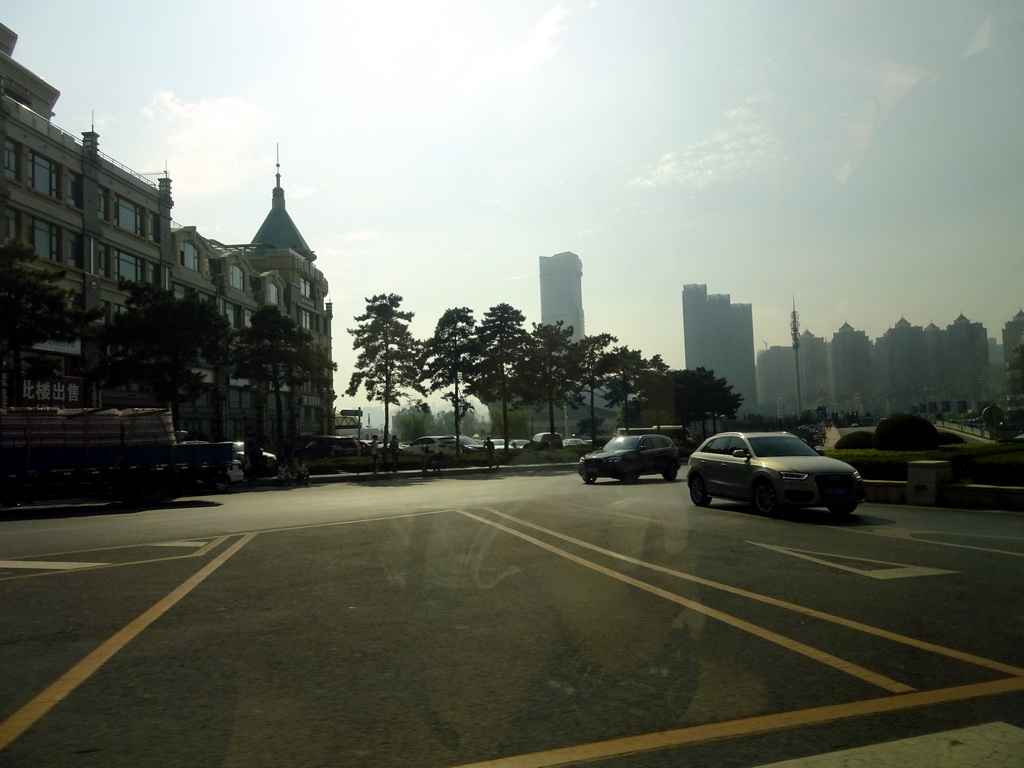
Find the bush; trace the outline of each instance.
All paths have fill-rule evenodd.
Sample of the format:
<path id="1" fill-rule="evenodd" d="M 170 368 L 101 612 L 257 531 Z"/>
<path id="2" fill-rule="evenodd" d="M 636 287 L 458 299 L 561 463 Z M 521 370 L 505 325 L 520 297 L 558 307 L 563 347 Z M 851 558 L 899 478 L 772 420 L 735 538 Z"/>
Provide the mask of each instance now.
<path id="1" fill-rule="evenodd" d="M 843 436 L 835 445 L 835 449 L 839 450 L 854 449 L 869 449 L 874 448 L 874 433 L 867 431 L 856 431 Z"/>
<path id="2" fill-rule="evenodd" d="M 884 419 L 875 429 L 875 448 L 882 451 L 899 451 L 906 450 L 910 451 L 935 449 L 939 444 L 938 432 L 932 423 L 919 416 L 908 414 L 898 414 Z"/>

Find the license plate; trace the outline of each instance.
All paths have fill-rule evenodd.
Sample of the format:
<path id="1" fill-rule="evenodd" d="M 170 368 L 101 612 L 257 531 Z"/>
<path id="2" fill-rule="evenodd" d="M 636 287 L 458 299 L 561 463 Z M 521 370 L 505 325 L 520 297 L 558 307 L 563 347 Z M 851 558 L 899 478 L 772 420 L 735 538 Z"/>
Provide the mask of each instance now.
<path id="1" fill-rule="evenodd" d="M 849 495 L 849 493 L 847 489 L 843 487 L 826 487 L 823 494 L 827 497 L 845 497 Z"/>

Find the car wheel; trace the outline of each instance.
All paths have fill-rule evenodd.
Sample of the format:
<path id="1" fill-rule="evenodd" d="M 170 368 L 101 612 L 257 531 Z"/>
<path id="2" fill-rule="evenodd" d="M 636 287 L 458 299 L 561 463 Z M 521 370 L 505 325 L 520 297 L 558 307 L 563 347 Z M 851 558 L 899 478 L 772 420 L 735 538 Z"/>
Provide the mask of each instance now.
<path id="1" fill-rule="evenodd" d="M 583 481 L 587 484 L 595 484 L 597 477 L 592 475 L 587 475 L 583 477 Z"/>
<path id="2" fill-rule="evenodd" d="M 852 503 L 846 503 L 842 504 L 836 504 L 828 505 L 827 508 L 831 513 L 838 515 L 850 515 L 856 508 L 858 504 Z"/>
<path id="3" fill-rule="evenodd" d="M 212 486 L 217 493 L 225 493 L 230 489 L 231 481 L 228 475 L 223 472 L 215 477 Z"/>
<path id="4" fill-rule="evenodd" d="M 760 480 L 755 485 L 753 489 L 753 501 L 756 508 L 761 514 L 768 515 L 773 515 L 779 510 L 779 504 L 776 492 L 771 483 L 765 480 Z"/>
<path id="5" fill-rule="evenodd" d="M 678 467 L 671 463 L 667 465 L 662 473 L 663 478 L 667 481 L 673 481 L 677 478 L 678 472 Z"/>
<path id="6" fill-rule="evenodd" d="M 691 501 L 697 506 L 705 507 L 709 505 L 711 498 L 707 491 L 703 478 L 698 474 L 690 476 L 688 481 L 690 492 Z"/>

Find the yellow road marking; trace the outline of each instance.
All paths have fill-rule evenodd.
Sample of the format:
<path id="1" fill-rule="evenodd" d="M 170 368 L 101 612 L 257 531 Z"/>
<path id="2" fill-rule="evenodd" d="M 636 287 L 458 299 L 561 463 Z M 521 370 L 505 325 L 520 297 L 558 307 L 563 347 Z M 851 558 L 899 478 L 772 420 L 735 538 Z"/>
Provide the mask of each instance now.
<path id="1" fill-rule="evenodd" d="M 496 515 L 604 555 L 701 585 L 754 600 L 842 626 L 897 643 L 1014 676 L 1024 676 L 1024 669 L 900 634 L 789 602 L 675 570 L 609 550 L 506 514 L 492 508 L 484 508 Z"/>
<path id="2" fill-rule="evenodd" d="M 877 714 L 1015 692 L 1024 691 L 1024 678 L 1016 677 L 925 692 L 917 692 L 881 698 L 722 722 L 629 737 L 462 765 L 452 768 L 547 768 L 680 747 L 697 743 L 755 734 Z"/>
<path id="3" fill-rule="evenodd" d="M 863 667 L 731 615 L 709 607 L 574 555 L 523 533 L 465 511 L 460 510 L 461 514 L 497 528 L 576 563 L 718 620 L 840 671 L 844 673 L 894 693 L 914 691 L 911 687 Z"/>
<path id="4" fill-rule="evenodd" d="M 84 682 L 106 662 L 151 624 L 187 595 L 257 535 L 251 533 L 244 536 L 178 587 L 116 633 L 72 667 L 68 671 L 7 719 L 0 723 L 0 751 L 5 748 Z"/>

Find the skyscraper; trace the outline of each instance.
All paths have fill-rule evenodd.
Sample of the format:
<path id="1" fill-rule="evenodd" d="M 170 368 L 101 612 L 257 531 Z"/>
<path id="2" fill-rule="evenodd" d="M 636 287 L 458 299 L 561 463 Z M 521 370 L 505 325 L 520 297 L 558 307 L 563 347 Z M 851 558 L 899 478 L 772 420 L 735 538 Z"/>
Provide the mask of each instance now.
<path id="1" fill-rule="evenodd" d="M 579 341 L 585 334 L 581 281 L 582 277 L 582 262 L 576 254 L 569 252 L 563 252 L 550 257 L 539 257 L 540 288 L 541 298 L 541 324 L 553 324 L 562 321 L 565 327 L 573 327 L 573 341 Z"/>
<path id="2" fill-rule="evenodd" d="M 733 392 L 743 397 L 742 411 L 757 411 L 757 393 L 753 336 L 752 309 L 750 304 L 732 304 L 729 294 L 708 294 L 706 285 L 686 284 L 682 291 L 685 360 L 687 369 L 703 368 L 713 370 L 717 378 L 724 378 L 733 388 Z"/>

